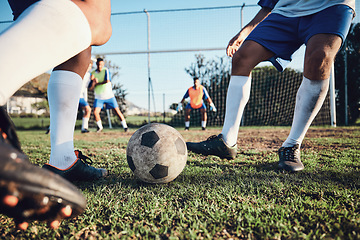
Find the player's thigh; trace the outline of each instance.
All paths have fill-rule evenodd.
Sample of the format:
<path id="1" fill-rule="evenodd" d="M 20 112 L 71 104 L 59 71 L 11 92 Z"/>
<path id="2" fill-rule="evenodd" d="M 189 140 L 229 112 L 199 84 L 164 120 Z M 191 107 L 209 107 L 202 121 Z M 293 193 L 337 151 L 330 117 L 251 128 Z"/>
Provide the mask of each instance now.
<path id="1" fill-rule="evenodd" d="M 325 79 L 329 77 L 331 65 L 337 53 L 345 39 L 348 33 L 354 14 L 353 10 L 348 6 L 339 4 L 325 9 L 315 14 L 303 18 L 303 20 L 299 26 L 299 31 L 304 39 L 307 47 L 306 48 L 304 66 L 304 75 L 308 78 L 316 80 L 317 79 Z"/>
<path id="2" fill-rule="evenodd" d="M 234 55 L 232 61 L 232 75 L 247 76 L 249 76 L 253 68 L 259 63 L 263 61 L 268 59 L 274 55 L 274 53 L 270 51 L 257 42 L 250 40 L 246 40 L 243 44 Z"/>
<path id="3" fill-rule="evenodd" d="M 317 34 L 310 38 L 307 45 L 305 53 L 304 68 L 304 76 L 310 79 L 315 80 L 321 80 L 329 78 L 330 70 L 333 62 L 337 53 L 340 48 L 342 43 L 342 39 L 338 36 L 333 34 Z"/>
<path id="4" fill-rule="evenodd" d="M 108 41 L 112 33 L 112 29 L 110 20 L 111 12 L 111 0 L 72 0 L 82 11 L 86 17 L 89 23 L 91 29 L 92 35 L 92 45 L 102 45 Z"/>
<path id="5" fill-rule="evenodd" d="M 99 107 L 95 107 L 94 109 L 94 113 L 95 115 L 99 115 L 101 110 L 101 108 Z"/>

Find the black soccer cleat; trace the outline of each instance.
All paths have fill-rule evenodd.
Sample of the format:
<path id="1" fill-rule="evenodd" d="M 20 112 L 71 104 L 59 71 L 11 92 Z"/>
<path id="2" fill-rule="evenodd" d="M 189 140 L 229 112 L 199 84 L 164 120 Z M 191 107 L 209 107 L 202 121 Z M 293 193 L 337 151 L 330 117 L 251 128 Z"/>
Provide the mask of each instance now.
<path id="1" fill-rule="evenodd" d="M 66 170 L 62 170 L 52 166 L 48 164 L 43 165 L 43 168 L 55 173 L 70 181 L 92 181 L 97 180 L 104 177 L 108 175 L 108 171 L 105 169 L 93 167 L 89 165 L 92 164 L 92 160 L 88 157 L 82 154 L 82 152 L 78 150 L 74 150 L 77 157 L 77 159 L 73 165 L 67 169 Z"/>
<path id="2" fill-rule="evenodd" d="M 189 131 L 189 127 L 185 127 L 184 131 L 185 129 L 185 131 Z"/>
<path id="3" fill-rule="evenodd" d="M 299 144 L 297 144 L 291 147 L 281 147 L 278 151 L 279 159 L 279 163 L 278 165 L 280 169 L 283 169 L 287 171 L 295 172 L 300 171 L 304 169 L 304 166 L 300 159 L 300 148 Z"/>
<path id="4" fill-rule="evenodd" d="M 224 159 L 224 158 L 230 160 L 235 158 L 237 153 L 237 147 L 236 143 L 235 145 L 231 147 L 227 145 L 223 139 L 222 133 L 217 136 L 215 135 L 211 136 L 206 140 L 202 142 L 196 143 L 192 142 L 188 142 L 186 143 L 187 147 L 188 150 L 197 153 L 207 156 L 208 155 L 214 155 Z"/>
<path id="5" fill-rule="evenodd" d="M 74 217 L 82 213 L 86 206 L 86 201 L 84 197 L 74 185 L 59 176 L 30 163 L 26 155 L 22 153 L 19 144 L 10 144 L 17 141 L 16 134 L 11 121 L 6 112 L 0 109 L 0 123 L 1 121 L 0 136 L 0 213 L 1 213 L 13 218 L 19 228 L 23 229 L 27 228 L 28 221 L 34 220 L 47 221 L 51 222 L 51 227 L 57 228 L 60 220 L 69 217 Z"/>
<path id="6" fill-rule="evenodd" d="M 0 130 L 2 141 L 4 141 L 9 144 L 16 149 L 21 152 L 22 152 L 21 147 L 21 145 L 17 136 L 14 124 L 13 123 L 8 114 L 3 106 L 0 106 Z"/>
<path id="7" fill-rule="evenodd" d="M 91 132 L 87 129 L 83 129 L 82 128 L 81 133 L 88 133 Z"/>

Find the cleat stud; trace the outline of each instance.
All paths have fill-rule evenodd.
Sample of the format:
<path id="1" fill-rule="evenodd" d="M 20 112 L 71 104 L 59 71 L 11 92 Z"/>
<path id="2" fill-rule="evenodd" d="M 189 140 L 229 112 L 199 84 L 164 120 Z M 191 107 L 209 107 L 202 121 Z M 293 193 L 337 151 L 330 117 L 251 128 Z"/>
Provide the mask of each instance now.
<path id="1" fill-rule="evenodd" d="M 53 229 L 58 229 L 60 225 L 60 221 L 59 220 L 55 220 L 50 223 L 50 227 Z"/>
<path id="2" fill-rule="evenodd" d="M 3 202 L 6 205 L 10 207 L 15 207 L 17 205 L 19 201 L 17 197 L 16 196 L 8 195 L 4 197 Z"/>
<path id="3" fill-rule="evenodd" d="M 24 231 L 27 229 L 29 224 L 27 222 L 23 222 L 18 224 L 17 223 L 17 228 Z"/>
<path id="4" fill-rule="evenodd" d="M 64 218 L 65 217 L 70 217 L 72 213 L 72 210 L 71 206 L 67 205 L 66 207 L 62 208 L 61 212 Z"/>

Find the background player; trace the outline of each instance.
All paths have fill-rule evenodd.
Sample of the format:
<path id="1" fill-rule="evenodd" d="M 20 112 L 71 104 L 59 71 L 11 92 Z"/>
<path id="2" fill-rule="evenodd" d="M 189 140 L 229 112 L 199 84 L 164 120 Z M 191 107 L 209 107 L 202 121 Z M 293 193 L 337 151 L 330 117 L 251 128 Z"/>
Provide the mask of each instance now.
<path id="1" fill-rule="evenodd" d="M 98 127 L 98 132 L 101 132 L 103 128 L 100 113 L 105 103 L 106 109 L 113 109 L 116 114 L 120 120 L 125 132 L 128 130 L 125 118 L 124 117 L 120 110 L 112 89 L 110 74 L 109 70 L 104 66 L 104 61 L 102 58 L 98 58 L 96 64 L 98 68 L 91 72 L 91 78 L 92 82 L 88 90 L 94 90 L 95 97 L 94 106 L 94 114 L 96 123 Z"/>
<path id="2" fill-rule="evenodd" d="M 90 83 L 91 79 L 90 78 L 90 71 L 92 67 L 93 64 L 92 59 L 89 64 L 89 66 L 85 75 L 83 79 L 81 93 L 79 103 L 79 108 L 80 106 L 83 112 L 82 124 L 81 131 L 83 133 L 87 133 L 89 132 L 88 127 L 88 123 L 90 118 L 91 112 L 91 108 L 88 102 L 88 87 Z"/>
<path id="3" fill-rule="evenodd" d="M 199 109 L 201 114 L 201 122 L 202 130 L 206 130 L 207 116 L 206 110 L 206 106 L 202 99 L 205 99 L 210 105 L 210 110 L 216 112 L 217 110 L 208 93 L 205 87 L 203 87 L 200 83 L 199 79 L 196 76 L 194 79 L 194 85 L 187 90 L 184 96 L 181 101 L 178 105 L 177 110 L 178 111 L 182 110 L 182 104 L 184 103 L 185 99 L 190 97 L 190 102 L 186 105 L 185 110 L 185 130 L 189 130 L 190 124 L 190 114 L 191 110 L 195 109 Z"/>
<path id="4" fill-rule="evenodd" d="M 74 153 L 73 136 L 75 123 L 81 87 L 81 82 L 89 63 L 91 54 L 91 45 L 101 45 L 108 41 L 112 31 L 110 21 L 110 0 L 55 0 L 9 0 L 16 21 L 0 35 L 0 70 L 2 74 L 0 93 L 0 106 L 5 105 L 8 99 L 23 85 L 35 77 L 55 66 L 50 78 L 48 89 L 51 127 L 51 152 L 49 169 L 53 169 L 63 178 L 31 164 L 27 161 L 27 157 L 22 153 L 13 127 L 5 111 L 0 115 L 1 131 L 0 146 L 1 150 L 0 163 L 0 212 L 15 218 L 17 226 L 22 229 L 26 229 L 27 221 L 36 219 L 47 220 L 51 221 L 50 227 L 57 228 L 61 219 L 67 217 L 72 216 L 72 212 L 78 214 L 85 209 L 86 202 L 80 192 L 64 178 L 75 180 L 94 180 L 107 174 L 106 169 L 97 169 L 86 164 L 82 161 L 84 155 Z M 22 70 L 18 71 L 18 66 L 22 66 Z"/>
<path id="5" fill-rule="evenodd" d="M 229 43 L 227 49 L 227 55 L 233 57 L 231 77 L 227 94 L 225 120 L 221 134 L 210 138 L 204 142 L 187 144 L 189 150 L 206 155 L 214 155 L 224 158 L 235 158 L 236 154 L 238 131 L 244 108 L 249 99 L 251 82 L 251 71 L 260 61 L 270 60 L 278 70 L 282 71 L 285 67 L 284 63 L 291 61 L 291 56 L 302 44 L 306 44 L 306 49 L 304 63 L 304 73 L 303 80 L 297 92 L 293 121 L 290 134 L 279 150 L 279 168 L 291 171 L 301 171 L 304 167 L 300 159 L 300 147 L 304 137 L 311 123 L 322 106 L 327 93 L 329 84 L 330 70 L 336 55 L 347 35 L 354 14 L 355 0 L 315 0 L 311 1 L 303 0 L 298 1 L 290 0 L 260 0 L 259 4 L 262 8 L 248 25 L 243 28 Z"/>

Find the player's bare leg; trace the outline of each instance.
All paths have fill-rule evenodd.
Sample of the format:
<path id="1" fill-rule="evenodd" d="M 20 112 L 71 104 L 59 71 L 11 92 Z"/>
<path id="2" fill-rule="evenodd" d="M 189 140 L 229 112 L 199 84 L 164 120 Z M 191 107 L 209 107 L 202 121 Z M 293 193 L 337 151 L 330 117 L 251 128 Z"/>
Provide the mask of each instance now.
<path id="1" fill-rule="evenodd" d="M 88 128 L 88 124 L 91 114 L 91 108 L 88 104 L 87 106 L 82 107 L 83 112 L 82 123 L 81 129 L 81 133 L 87 133 L 89 132 Z"/>
<path id="2" fill-rule="evenodd" d="M 329 84 L 330 71 L 336 55 L 341 45 L 342 40 L 338 35 L 322 34 L 317 34 L 310 38 L 307 44 L 304 63 L 304 77 L 297 94 L 293 121 L 290 133 L 288 137 L 279 150 L 279 155 L 280 159 L 279 164 L 280 168 L 290 171 L 299 171 L 305 169 L 300 159 L 300 147 L 305 135 L 313 120 L 321 108 L 325 99 L 328 90 Z"/>
<path id="3" fill-rule="evenodd" d="M 91 114 L 91 107 L 89 106 L 85 106 L 87 107 L 83 107 L 84 112 L 84 116 L 82 117 L 89 118 L 90 118 Z"/>
<path id="4" fill-rule="evenodd" d="M 191 110 L 190 108 L 186 108 L 185 111 L 185 130 L 188 131 L 190 126 L 190 114 Z"/>
<path id="5" fill-rule="evenodd" d="M 113 110 L 120 120 L 122 125 L 125 132 L 127 132 L 128 128 L 126 121 L 124 116 L 120 110 L 119 107 L 114 108 Z"/>
<path id="6" fill-rule="evenodd" d="M 93 112 L 96 124 L 97 124 L 97 132 L 101 132 L 103 129 L 102 121 L 100 115 L 101 109 L 100 107 L 96 107 Z"/>
<path id="7" fill-rule="evenodd" d="M 203 108 L 201 109 L 200 110 L 201 118 L 201 122 L 202 130 L 206 130 L 207 114 L 205 109 Z"/>

